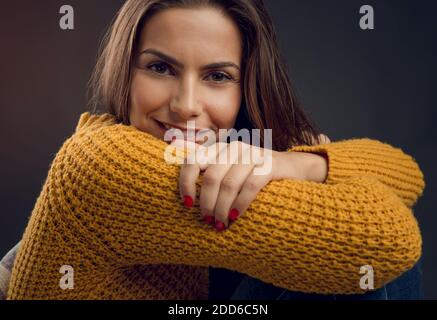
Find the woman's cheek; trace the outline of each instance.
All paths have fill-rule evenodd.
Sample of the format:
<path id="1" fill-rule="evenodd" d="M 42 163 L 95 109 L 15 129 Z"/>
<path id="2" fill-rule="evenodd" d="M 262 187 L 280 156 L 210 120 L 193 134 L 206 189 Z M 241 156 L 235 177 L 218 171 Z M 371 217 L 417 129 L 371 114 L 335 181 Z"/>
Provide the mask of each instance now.
<path id="1" fill-rule="evenodd" d="M 165 81 L 159 81 L 143 75 L 136 75 L 133 80 L 131 93 L 132 101 L 132 108 L 141 113 L 145 115 L 158 109 L 166 103 L 169 97 L 170 90 L 169 86 L 165 84 Z"/>
<path id="2" fill-rule="evenodd" d="M 226 92 L 218 92 L 212 95 L 208 99 L 208 101 L 212 101 L 212 103 L 208 103 L 208 110 L 209 116 L 211 120 L 214 124 L 220 128 L 233 128 L 240 108 L 242 99 L 240 91 L 238 89 L 231 88 Z"/>

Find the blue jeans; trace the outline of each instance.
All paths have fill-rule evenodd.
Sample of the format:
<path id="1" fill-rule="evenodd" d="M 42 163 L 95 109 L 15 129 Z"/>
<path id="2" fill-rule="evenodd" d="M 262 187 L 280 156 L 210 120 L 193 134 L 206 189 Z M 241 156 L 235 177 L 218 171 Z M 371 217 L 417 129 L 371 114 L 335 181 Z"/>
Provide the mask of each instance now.
<path id="1" fill-rule="evenodd" d="M 424 298 L 422 279 L 422 271 L 421 260 L 420 260 L 414 267 L 383 287 L 379 289 L 362 294 L 350 295 L 329 295 L 311 294 L 295 292 L 290 291 L 267 284 L 257 279 L 245 275 L 231 297 L 231 300 L 419 300 Z"/>

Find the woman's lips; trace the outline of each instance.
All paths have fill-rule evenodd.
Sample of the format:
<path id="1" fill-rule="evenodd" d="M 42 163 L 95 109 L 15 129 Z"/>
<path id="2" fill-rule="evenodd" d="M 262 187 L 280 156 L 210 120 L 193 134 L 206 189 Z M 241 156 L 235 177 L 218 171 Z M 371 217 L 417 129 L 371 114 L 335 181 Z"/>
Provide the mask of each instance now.
<path id="1" fill-rule="evenodd" d="M 161 122 L 155 119 L 156 122 L 160 128 L 164 136 L 168 132 L 175 137 L 179 138 L 182 132 L 183 136 L 183 139 L 187 141 L 189 140 L 193 140 L 193 138 L 196 143 L 204 144 L 205 140 L 206 133 L 210 132 L 214 132 L 213 130 L 209 129 L 189 129 L 171 125 L 166 123 Z"/>

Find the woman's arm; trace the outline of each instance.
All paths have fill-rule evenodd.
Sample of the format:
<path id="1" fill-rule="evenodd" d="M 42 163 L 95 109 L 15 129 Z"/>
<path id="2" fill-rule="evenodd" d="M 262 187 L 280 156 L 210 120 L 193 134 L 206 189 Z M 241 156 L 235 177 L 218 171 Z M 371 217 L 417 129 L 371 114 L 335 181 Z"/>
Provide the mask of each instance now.
<path id="1" fill-rule="evenodd" d="M 324 156 L 328 162 L 328 175 L 325 182 L 329 184 L 333 184 L 341 182 L 354 176 L 360 176 L 364 175 L 373 177 L 391 189 L 408 207 L 412 208 L 424 191 L 425 185 L 424 176 L 417 163 L 413 157 L 405 153 L 400 149 L 379 141 L 366 138 L 361 139 L 353 139 L 312 146 L 295 146 L 288 151 L 315 153 Z"/>
<path id="2" fill-rule="evenodd" d="M 83 114 L 76 133 L 66 141 L 54 160 L 48 182 L 52 187 L 50 197 L 61 198 L 54 202 L 68 205 L 68 212 L 59 216 L 74 224 L 80 223 L 97 242 L 116 254 L 119 266 L 135 264 L 179 264 L 220 267 L 241 272 L 275 285 L 297 291 L 323 293 L 365 293 L 360 287 L 360 266 L 371 265 L 375 273 L 375 288 L 380 287 L 412 267 L 421 255 L 421 235 L 416 221 L 411 211 L 388 187 L 370 176 L 354 176 L 335 184 L 322 184 L 305 181 L 282 180 L 269 183 L 258 195 L 243 217 L 224 233 L 218 233 L 200 222 L 200 214 L 197 207 L 191 212 L 180 204 L 177 180 L 180 167 L 167 165 L 164 160 L 166 143 L 132 127 L 103 121 L 95 116 Z"/>

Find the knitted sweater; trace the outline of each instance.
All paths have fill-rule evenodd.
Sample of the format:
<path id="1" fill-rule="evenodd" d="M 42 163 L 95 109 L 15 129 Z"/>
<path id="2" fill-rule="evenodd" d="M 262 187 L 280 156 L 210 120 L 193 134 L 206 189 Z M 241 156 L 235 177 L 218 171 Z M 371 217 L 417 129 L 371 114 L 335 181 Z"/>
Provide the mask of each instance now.
<path id="1" fill-rule="evenodd" d="M 222 234 L 202 223 L 198 204 L 190 211 L 181 204 L 178 188 L 179 166 L 166 164 L 163 156 L 167 143 L 133 127 L 116 123 L 112 115 L 93 115 L 83 113 L 74 134 L 66 140 L 54 159 L 23 236 L 13 269 L 7 299 L 206 299 L 208 290 L 208 266 L 238 271 L 274 285 L 296 291 L 326 294 L 342 294 L 365 293 L 360 287 L 360 266 L 370 265 L 374 268 L 375 288 L 381 287 L 412 267 L 421 255 L 422 240 L 418 224 L 411 209 L 425 188 L 424 177 L 415 160 L 401 150 L 379 141 L 368 139 L 353 139 L 315 146 L 294 146 L 290 151 L 324 153 L 330 162 L 326 183 L 287 179 L 272 181 L 262 189 L 243 216 Z M 74 273 L 74 289 L 61 289 L 62 265 L 72 266 Z M 203 180 L 198 179 L 198 192 Z"/>

